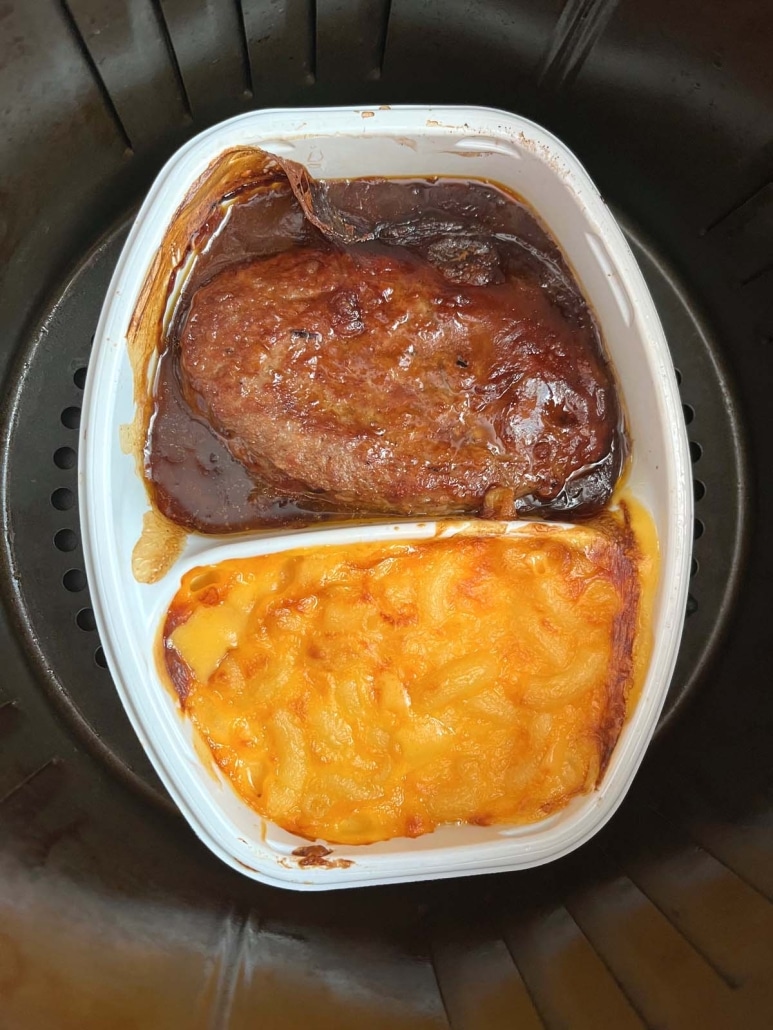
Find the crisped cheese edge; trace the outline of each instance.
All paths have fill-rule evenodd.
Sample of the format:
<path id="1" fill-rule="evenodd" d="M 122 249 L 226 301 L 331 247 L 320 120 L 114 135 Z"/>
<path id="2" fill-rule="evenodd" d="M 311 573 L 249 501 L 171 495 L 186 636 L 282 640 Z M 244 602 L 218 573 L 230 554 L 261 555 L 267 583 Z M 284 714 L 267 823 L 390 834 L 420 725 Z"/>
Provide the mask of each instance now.
<path id="1" fill-rule="evenodd" d="M 631 674 L 626 685 L 625 704 L 625 721 L 629 719 L 639 700 L 648 669 L 653 646 L 652 615 L 659 574 L 659 549 L 655 527 L 649 512 L 641 503 L 630 497 L 620 497 L 613 517 L 620 521 L 627 521 L 634 540 L 639 579 L 638 612 L 633 646 Z M 185 700 L 180 694 L 179 686 L 172 683 L 166 664 L 168 649 L 176 644 L 183 650 L 199 637 L 196 624 L 191 618 L 177 626 L 171 635 L 175 640 L 165 639 L 162 625 L 157 644 L 158 665 L 163 679 L 185 707 Z M 242 626 L 245 622 L 248 590 L 240 592 L 237 588 L 228 599 L 229 616 Z M 207 679 L 222 659 L 222 649 L 219 658 L 213 652 L 205 654 L 206 647 L 200 651 L 200 664 L 196 663 L 196 673 Z M 225 618 L 221 627 L 221 643 L 225 641 L 228 651 L 238 643 L 238 632 L 228 628 Z M 196 747 L 200 757 L 208 753 L 215 761 L 215 745 L 197 727 L 197 735 L 204 747 Z M 591 527 L 591 522 L 576 526 L 567 532 L 576 532 L 581 535 Z M 569 802 L 568 798 L 555 808 L 546 808 L 543 818 Z M 595 787 L 601 782 L 606 765 L 599 772 Z M 209 574 L 214 567 L 205 567 L 196 571 Z M 185 633 L 185 626 L 192 622 L 189 633 Z M 355 840 L 337 843 L 362 843 Z M 589 782 L 585 792 L 595 785 Z M 242 795 L 243 799 L 250 805 L 250 799 Z M 604 518 L 609 519 L 611 513 L 605 513 Z M 481 535 L 486 535 L 483 524 Z M 198 612 L 207 610 L 198 607 Z"/>

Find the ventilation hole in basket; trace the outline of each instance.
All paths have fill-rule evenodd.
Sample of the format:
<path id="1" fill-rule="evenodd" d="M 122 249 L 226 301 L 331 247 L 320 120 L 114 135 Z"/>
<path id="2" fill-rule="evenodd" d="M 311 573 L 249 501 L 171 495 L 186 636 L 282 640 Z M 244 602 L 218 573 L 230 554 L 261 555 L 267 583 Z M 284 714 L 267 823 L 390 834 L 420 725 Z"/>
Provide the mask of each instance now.
<path id="1" fill-rule="evenodd" d="M 700 459 L 704 450 L 701 445 L 695 441 L 691 441 L 689 445 L 690 454 L 691 460 L 693 464 L 697 463 Z"/>
<path id="2" fill-rule="evenodd" d="M 695 613 L 698 609 L 699 605 L 697 599 L 691 594 L 689 594 L 687 599 L 686 610 L 686 616 L 689 617 Z"/>
<path id="3" fill-rule="evenodd" d="M 94 660 L 97 666 L 103 669 L 107 669 L 107 661 L 103 649 L 100 645 L 95 651 L 94 656 Z"/>
<path id="4" fill-rule="evenodd" d="M 689 425 L 693 421 L 695 414 L 695 410 L 691 405 L 687 404 L 682 405 L 685 423 Z"/>
<path id="5" fill-rule="evenodd" d="M 78 538 L 75 532 L 70 529 L 62 529 L 55 534 L 54 539 L 54 545 L 59 551 L 68 552 L 75 550 L 78 544 Z"/>
<path id="6" fill-rule="evenodd" d="M 70 592 L 75 593 L 80 592 L 86 588 L 87 580 L 84 572 L 79 569 L 69 569 L 63 576 L 62 582 L 65 588 Z"/>
<path id="7" fill-rule="evenodd" d="M 61 421 L 64 426 L 69 429 L 75 430 L 79 429 L 80 425 L 81 409 L 75 406 L 71 406 L 64 409 L 61 414 Z"/>
<path id="8" fill-rule="evenodd" d="M 81 630 L 89 632 L 96 629 L 96 623 L 93 611 L 90 607 L 85 607 L 78 612 L 76 616 L 76 624 Z"/>
<path id="9" fill-rule="evenodd" d="M 691 561 L 690 574 L 691 578 L 695 576 L 698 572 L 700 567 L 699 562 L 697 558 L 693 557 Z"/>
<path id="10" fill-rule="evenodd" d="M 680 370 L 679 369 L 675 367 L 674 370 L 675 375 L 676 379 L 678 385 L 681 385 L 682 381 L 682 375 Z"/>
<path id="11" fill-rule="evenodd" d="M 53 492 L 50 499 L 53 507 L 60 511 L 65 511 L 71 509 L 75 503 L 75 496 L 73 492 L 66 488 L 59 488 Z"/>
<path id="12" fill-rule="evenodd" d="M 696 479 L 693 480 L 694 494 L 694 498 L 696 502 L 701 501 L 705 495 L 706 491 L 705 484 L 700 480 Z"/>
<path id="13" fill-rule="evenodd" d="M 84 389 L 87 371 L 86 367 L 80 367 L 73 373 L 73 381 L 76 387 L 80 390 Z"/>
<path id="14" fill-rule="evenodd" d="M 61 447 L 54 452 L 54 463 L 58 469 L 68 469 L 75 468 L 75 463 L 79 457 L 71 447 Z"/>
<path id="15" fill-rule="evenodd" d="M 694 539 L 697 540 L 702 536 L 705 530 L 704 524 L 701 519 L 695 519 L 694 524 Z"/>

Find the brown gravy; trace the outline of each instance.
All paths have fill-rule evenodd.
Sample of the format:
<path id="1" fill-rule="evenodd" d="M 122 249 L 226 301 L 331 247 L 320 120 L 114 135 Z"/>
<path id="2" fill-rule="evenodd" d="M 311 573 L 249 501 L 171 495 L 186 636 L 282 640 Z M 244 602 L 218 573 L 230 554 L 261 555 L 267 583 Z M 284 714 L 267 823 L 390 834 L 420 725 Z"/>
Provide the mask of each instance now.
<path id="1" fill-rule="evenodd" d="M 594 319 L 555 242 L 523 203 L 494 185 L 476 181 L 435 178 L 418 180 L 363 179 L 317 183 L 317 210 L 341 212 L 348 226 L 375 228 L 376 239 L 350 244 L 332 242 L 306 217 L 289 183 L 278 183 L 243 197 L 225 198 L 222 217 L 209 236 L 204 232 L 194 244 L 196 259 L 176 306 L 158 366 L 153 408 L 145 450 L 145 472 L 155 507 L 181 527 L 203 533 L 221 533 L 296 525 L 372 513 L 303 491 L 283 495 L 233 457 L 223 439 L 184 399 L 180 381 L 179 338 L 194 295 L 224 269 L 301 246 L 334 247 L 372 252 L 399 247 L 418 261 L 426 261 L 428 243 L 459 232 L 475 233 L 475 239 L 495 242 L 506 281 L 493 287 L 505 291 L 511 278 L 524 275 L 537 280 L 563 318 L 583 340 L 591 336 L 600 356 L 603 352 Z M 533 494 L 518 500 L 517 513 L 576 517 L 595 513 L 608 501 L 626 456 L 622 417 L 613 396 L 617 427 L 611 447 L 601 461 L 570 478 L 558 494 L 546 498 Z M 467 270 L 469 288 L 475 289 L 475 269 Z M 483 282 L 488 271 L 483 266 L 480 270 Z"/>

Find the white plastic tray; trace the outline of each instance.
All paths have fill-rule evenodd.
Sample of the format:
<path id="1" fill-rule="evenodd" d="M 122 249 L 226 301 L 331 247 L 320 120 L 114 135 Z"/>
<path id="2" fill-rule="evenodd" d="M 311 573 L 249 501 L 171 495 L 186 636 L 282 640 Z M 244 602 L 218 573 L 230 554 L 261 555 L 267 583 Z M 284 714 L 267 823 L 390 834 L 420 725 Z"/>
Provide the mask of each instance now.
<path id="1" fill-rule="evenodd" d="M 652 737 L 675 663 L 686 604 L 693 518 L 688 446 L 674 371 L 654 304 L 621 231 L 579 162 L 555 137 L 528 120 L 501 111 L 457 106 L 259 111 L 236 117 L 199 135 L 180 150 L 161 171 L 140 210 L 115 271 L 99 321 L 85 389 L 79 465 L 80 508 L 84 555 L 96 620 L 108 664 L 125 709 L 161 779 L 199 837 L 230 866 L 258 880 L 299 890 L 383 883 L 525 868 L 561 857 L 596 833 L 621 803 Z M 311 530 L 278 536 L 256 533 L 234 540 L 192 535 L 180 560 L 158 584 L 140 585 L 131 574 L 131 554 L 149 503 L 132 458 L 121 451 L 118 428 L 134 418 L 132 372 L 126 350 L 127 330 L 144 277 L 172 217 L 192 184 L 226 148 L 252 144 L 302 163 L 319 177 L 452 175 L 497 181 L 525 198 L 544 220 L 560 245 L 596 315 L 622 390 L 634 452 L 628 487 L 653 513 L 661 549 L 661 571 L 654 609 L 654 651 L 640 701 L 620 737 L 600 789 L 544 821 L 529 827 L 445 827 L 421 838 L 356 847 L 333 846 L 330 867 L 302 868 L 291 851 L 309 843 L 265 822 L 238 797 L 227 780 L 201 761 L 194 747 L 191 728 L 156 673 L 152 649 L 160 620 L 185 571 L 197 564 L 305 545 L 430 534 L 432 524 Z M 349 867 L 335 866 L 336 859 L 350 859 Z"/>

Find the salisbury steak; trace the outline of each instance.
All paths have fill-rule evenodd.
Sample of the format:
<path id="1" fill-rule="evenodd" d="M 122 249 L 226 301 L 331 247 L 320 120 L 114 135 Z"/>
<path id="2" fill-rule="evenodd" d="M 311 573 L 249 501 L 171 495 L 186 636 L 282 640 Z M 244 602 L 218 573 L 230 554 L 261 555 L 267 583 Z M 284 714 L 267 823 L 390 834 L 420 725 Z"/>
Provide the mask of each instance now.
<path id="1" fill-rule="evenodd" d="M 594 507 L 607 500 L 619 468 L 619 415 L 614 386 L 589 317 L 576 318 L 557 303 L 536 275 L 493 274 L 461 277 L 404 248 L 380 244 L 338 249 L 321 244 L 292 250 L 224 269 L 195 291 L 179 335 L 179 367 L 183 393 L 191 408 L 217 431 L 233 455 L 253 473 L 284 491 L 322 494 L 344 508 L 393 513 L 439 515 L 465 512 L 506 515 L 555 501 L 555 510 L 583 507 L 583 481 L 592 482 Z"/>

